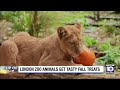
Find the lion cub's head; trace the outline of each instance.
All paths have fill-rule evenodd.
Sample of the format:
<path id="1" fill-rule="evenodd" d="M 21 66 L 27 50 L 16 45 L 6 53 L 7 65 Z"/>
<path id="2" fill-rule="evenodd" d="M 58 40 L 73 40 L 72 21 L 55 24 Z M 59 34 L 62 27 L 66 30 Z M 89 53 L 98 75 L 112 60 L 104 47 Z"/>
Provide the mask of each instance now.
<path id="1" fill-rule="evenodd" d="M 62 50 L 66 53 L 74 57 L 75 56 L 79 54 L 81 49 L 81 44 L 82 44 L 80 36 L 81 24 L 77 24 L 73 25 L 68 25 L 63 27 L 59 27 L 57 30 L 60 44 Z"/>

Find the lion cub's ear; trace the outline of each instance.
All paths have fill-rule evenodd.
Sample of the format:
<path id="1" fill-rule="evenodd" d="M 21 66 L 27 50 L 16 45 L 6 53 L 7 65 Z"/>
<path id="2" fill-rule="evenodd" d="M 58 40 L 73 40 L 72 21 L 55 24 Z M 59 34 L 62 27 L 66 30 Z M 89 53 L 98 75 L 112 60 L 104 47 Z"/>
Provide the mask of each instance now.
<path id="1" fill-rule="evenodd" d="M 57 30 L 59 38 L 61 39 L 63 37 L 67 35 L 67 32 L 64 27 L 59 27 Z"/>
<path id="2" fill-rule="evenodd" d="M 79 29 L 81 29 L 81 23 L 79 24 L 75 24 L 75 27 Z"/>

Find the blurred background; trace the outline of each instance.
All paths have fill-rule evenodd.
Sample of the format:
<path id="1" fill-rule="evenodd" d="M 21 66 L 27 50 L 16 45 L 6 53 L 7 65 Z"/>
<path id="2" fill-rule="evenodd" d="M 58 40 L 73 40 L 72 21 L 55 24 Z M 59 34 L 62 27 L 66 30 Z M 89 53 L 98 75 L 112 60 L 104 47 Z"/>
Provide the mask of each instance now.
<path id="1" fill-rule="evenodd" d="M 71 25 L 77 23 L 82 23 L 82 27 L 81 34 L 82 32 L 82 37 L 84 44 L 95 52 L 97 58 L 95 63 L 98 65 L 112 64 L 116 65 L 116 70 L 119 70 L 120 66 L 120 11 L 0 11 L 0 44 L 6 40 L 10 37 L 14 35 L 15 33 L 23 31 L 27 32 L 31 35 L 36 37 L 43 38 L 48 36 L 55 32 L 58 27 L 66 25 Z"/>

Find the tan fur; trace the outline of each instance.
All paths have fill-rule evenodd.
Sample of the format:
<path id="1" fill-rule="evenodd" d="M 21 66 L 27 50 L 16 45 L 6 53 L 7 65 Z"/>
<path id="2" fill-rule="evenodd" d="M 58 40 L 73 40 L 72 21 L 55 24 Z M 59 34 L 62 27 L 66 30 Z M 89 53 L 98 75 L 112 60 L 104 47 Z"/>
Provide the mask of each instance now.
<path id="1" fill-rule="evenodd" d="M 39 65 L 56 66 L 71 66 L 75 65 L 72 60 L 72 56 L 78 55 L 80 52 L 81 48 L 80 36 L 80 25 L 76 24 L 77 25 L 73 25 L 61 27 L 58 28 L 57 32 L 43 39 L 36 38 L 29 35 L 29 34 L 25 32 L 21 32 L 17 34 L 8 40 L 3 43 L 0 48 L 0 65 L 22 65 L 20 66 L 26 65 L 30 65 L 35 66 Z"/>
<path id="2" fill-rule="evenodd" d="M 15 43 L 11 41 L 8 40 L 4 42 L 0 48 L 0 65 L 14 65 L 12 66 L 16 65 L 16 57 L 18 53 L 18 49 Z"/>

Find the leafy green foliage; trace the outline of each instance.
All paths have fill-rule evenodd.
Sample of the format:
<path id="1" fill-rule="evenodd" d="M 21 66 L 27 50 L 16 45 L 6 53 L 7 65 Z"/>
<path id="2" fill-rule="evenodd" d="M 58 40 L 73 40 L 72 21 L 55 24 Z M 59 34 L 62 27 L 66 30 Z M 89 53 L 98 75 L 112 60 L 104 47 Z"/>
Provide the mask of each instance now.
<path id="1" fill-rule="evenodd" d="M 12 19 L 15 21 L 13 21 L 14 23 L 14 27 L 13 28 L 18 31 L 24 31 L 28 32 L 29 30 L 29 28 L 32 22 L 31 19 L 30 14 L 26 12 L 18 12 L 18 16 L 17 14 L 14 18 L 16 19 Z"/>
<path id="2" fill-rule="evenodd" d="M 105 65 L 106 64 L 115 64 L 120 67 L 120 46 L 111 46 L 105 51 L 106 55 L 104 56 L 99 58 L 98 61 Z"/>
<path id="3" fill-rule="evenodd" d="M 35 27 L 34 31 L 36 37 L 36 34 L 41 35 L 43 34 L 48 35 L 50 35 L 46 33 L 48 33 L 52 34 L 51 33 L 55 32 L 56 28 L 60 26 L 64 26 L 67 23 L 79 23 L 81 22 L 83 26 L 86 26 L 87 22 L 88 22 L 86 18 L 85 17 L 85 16 L 90 15 L 90 16 L 94 14 L 93 13 L 92 11 L 37 11 L 38 13 L 37 25 L 35 25 Z M 14 29 L 13 33 L 16 32 L 23 31 L 30 32 L 32 29 L 31 28 L 33 24 L 33 14 L 34 16 L 33 12 L 35 11 L 0 11 L 0 18 L 5 19 L 8 21 L 12 22 L 13 24 L 13 31 Z"/>
<path id="4" fill-rule="evenodd" d="M 29 31 L 29 27 L 31 23 L 31 21 L 30 12 L 22 11 L 6 11 L 8 12 L 4 11 L 2 13 L 3 18 L 4 18 L 9 21 L 12 22 L 13 22 L 13 29 L 16 31 L 14 32 L 19 31 L 24 31 L 28 32 Z"/>
<path id="5" fill-rule="evenodd" d="M 104 65 L 107 64 L 113 64 L 117 66 L 118 67 L 120 67 L 120 46 L 119 45 L 117 46 L 118 45 L 112 46 L 111 43 L 112 40 L 108 40 L 106 43 L 100 44 L 99 49 L 101 51 L 105 53 L 105 56 L 98 58 L 97 63 L 100 64 Z"/>
<path id="6" fill-rule="evenodd" d="M 111 47 L 110 42 L 106 42 L 106 43 L 101 44 L 99 48 L 100 51 L 106 51 L 107 50 Z"/>
<path id="7" fill-rule="evenodd" d="M 97 42 L 98 41 L 90 37 L 84 37 L 84 39 L 86 46 L 92 46 L 96 44 Z"/>

